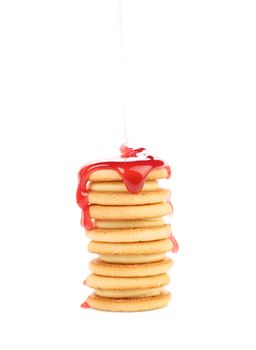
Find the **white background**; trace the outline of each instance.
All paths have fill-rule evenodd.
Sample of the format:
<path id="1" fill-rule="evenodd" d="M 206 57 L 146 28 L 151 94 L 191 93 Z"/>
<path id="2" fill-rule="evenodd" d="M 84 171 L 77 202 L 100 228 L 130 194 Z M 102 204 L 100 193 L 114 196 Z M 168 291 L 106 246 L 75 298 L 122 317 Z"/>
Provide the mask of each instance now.
<path id="1" fill-rule="evenodd" d="M 68 1 L 61 0 L 24 1 L 0 0 L 0 145 L 1 159 L 0 182 L 1 220 L 0 265 L 1 271 L 0 286 L 1 349 L 86 349 L 91 348 L 132 349 L 140 348 L 203 349 L 255 349 L 255 298 L 256 170 L 255 166 L 256 68 L 256 10 L 254 1 L 217 0 L 211 1 L 123 0 L 124 22 L 124 44 L 128 139 L 131 145 L 143 146 L 170 163 L 174 175 L 170 183 L 174 207 L 173 230 L 180 244 L 180 253 L 174 256 L 175 264 L 171 272 L 171 289 L 173 297 L 169 307 L 156 311 L 132 314 L 108 313 L 79 309 L 89 292 L 82 284 L 88 272 L 88 263 L 91 257 L 86 251 L 87 240 L 79 224 L 80 211 L 75 202 L 78 169 L 86 162 L 116 155 L 123 140 L 123 130 L 118 0 Z"/>

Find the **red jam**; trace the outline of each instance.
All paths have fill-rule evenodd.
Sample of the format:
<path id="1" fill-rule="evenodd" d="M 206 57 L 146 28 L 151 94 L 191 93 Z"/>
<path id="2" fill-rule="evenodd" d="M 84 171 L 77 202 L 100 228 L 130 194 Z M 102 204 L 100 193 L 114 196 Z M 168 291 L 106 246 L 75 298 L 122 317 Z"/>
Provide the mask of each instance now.
<path id="1" fill-rule="evenodd" d="M 90 308 L 89 303 L 88 305 L 87 301 L 86 301 L 80 305 L 82 309 L 83 308 Z"/>
<path id="2" fill-rule="evenodd" d="M 171 234 L 169 237 L 169 238 L 171 241 L 173 245 L 173 247 L 171 251 L 174 253 L 177 253 L 179 249 L 179 247 L 178 243 L 173 235 Z"/>
<path id="3" fill-rule="evenodd" d="M 167 178 L 170 178 L 171 174 L 170 167 L 161 160 L 147 154 L 145 148 L 132 149 L 123 144 L 120 149 L 121 153 L 121 158 L 115 160 L 92 163 L 86 165 L 80 169 L 78 176 L 78 185 L 76 197 L 78 205 L 82 209 L 81 224 L 84 227 L 88 230 L 93 229 L 93 223 L 90 214 L 90 205 L 88 201 L 88 182 L 92 173 L 98 170 L 114 170 L 119 174 L 126 187 L 129 192 L 134 194 L 139 193 L 142 189 L 149 173 L 155 169 L 163 167 L 167 170 Z M 173 252 L 178 252 L 178 244 L 173 236 L 171 234 L 170 238 L 173 244 Z"/>

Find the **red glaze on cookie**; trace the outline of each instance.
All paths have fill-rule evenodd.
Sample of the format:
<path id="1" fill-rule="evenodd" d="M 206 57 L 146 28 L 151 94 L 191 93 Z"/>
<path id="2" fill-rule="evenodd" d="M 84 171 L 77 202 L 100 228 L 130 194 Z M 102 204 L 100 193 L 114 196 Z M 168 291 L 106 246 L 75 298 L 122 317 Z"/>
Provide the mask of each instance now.
<path id="1" fill-rule="evenodd" d="M 142 189 L 149 173 L 155 169 L 164 167 L 167 171 L 167 178 L 170 178 L 171 174 L 170 167 L 161 160 L 147 154 L 145 148 L 134 149 L 122 144 L 120 149 L 121 153 L 121 158 L 114 160 L 108 160 L 94 163 L 90 163 L 81 168 L 78 175 L 78 185 L 76 197 L 77 203 L 82 210 L 81 223 L 82 226 L 89 230 L 93 229 L 93 223 L 90 214 L 90 205 L 88 201 L 88 184 L 90 176 L 92 173 L 98 170 L 114 170 L 119 174 L 128 191 L 133 194 L 139 193 Z M 170 238 L 173 244 L 173 252 L 178 252 L 178 244 L 174 237 L 170 234 Z"/>

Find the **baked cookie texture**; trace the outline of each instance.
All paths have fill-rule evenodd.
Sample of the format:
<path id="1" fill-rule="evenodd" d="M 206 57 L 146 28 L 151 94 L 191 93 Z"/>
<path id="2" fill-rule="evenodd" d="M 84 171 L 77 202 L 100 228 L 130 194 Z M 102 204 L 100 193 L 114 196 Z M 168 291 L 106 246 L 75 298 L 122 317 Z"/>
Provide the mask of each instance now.
<path id="1" fill-rule="evenodd" d="M 173 243 L 170 238 L 171 232 L 171 226 L 165 223 L 164 216 L 172 213 L 172 206 L 169 201 L 170 191 L 159 186 L 158 179 L 168 178 L 168 174 L 165 168 L 153 169 L 148 175 L 141 192 L 133 194 L 128 191 L 119 174 L 112 170 L 100 170 L 93 172 L 90 176 L 88 189 L 89 213 L 94 222 L 94 228 L 85 232 L 90 241 L 87 247 L 90 253 L 99 254 L 97 258 L 91 261 L 89 266 L 92 273 L 87 278 L 83 284 L 95 290 L 87 299 L 87 304 L 91 307 L 99 310 L 125 312 L 143 311 L 161 308 L 169 303 L 171 294 L 163 288 L 171 282 L 167 271 L 173 266 L 173 260 L 165 255 L 173 249 Z"/>
<path id="2" fill-rule="evenodd" d="M 161 308 L 165 306 L 169 303 L 171 297 L 170 293 L 166 291 L 162 291 L 160 294 L 151 296 L 144 297 L 124 298 L 113 298 L 98 296 L 97 294 L 93 294 L 88 297 L 87 302 L 90 307 L 100 310 L 108 311 L 125 312 L 130 312 L 151 310 Z"/>

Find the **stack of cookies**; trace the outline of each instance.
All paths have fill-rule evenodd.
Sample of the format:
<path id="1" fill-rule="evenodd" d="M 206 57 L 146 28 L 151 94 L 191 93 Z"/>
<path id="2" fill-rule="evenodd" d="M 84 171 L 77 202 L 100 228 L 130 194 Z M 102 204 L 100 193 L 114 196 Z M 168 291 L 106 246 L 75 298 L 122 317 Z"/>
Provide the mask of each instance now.
<path id="1" fill-rule="evenodd" d="M 91 273 L 84 283 L 89 287 L 94 289 L 94 293 L 88 297 L 87 302 L 90 307 L 97 309 L 109 311 L 139 311 L 159 308 L 167 305 L 170 299 L 170 293 L 163 289 L 169 283 L 170 279 L 167 273 L 173 263 L 172 259 L 166 257 L 166 253 L 174 248 L 170 238 L 171 232 L 170 224 L 166 224 L 163 217 L 172 213 L 172 207 L 169 201 L 170 191 L 159 187 L 158 179 L 167 178 L 167 172 L 165 168 L 150 171 L 141 193 L 135 194 L 130 193 L 118 174 L 111 170 L 99 170 L 92 173 L 90 179 L 88 198 L 90 205 L 90 215 L 94 222 L 94 229 L 85 232 L 90 240 L 88 247 L 89 252 L 98 254 L 98 257 L 90 262 Z"/>

